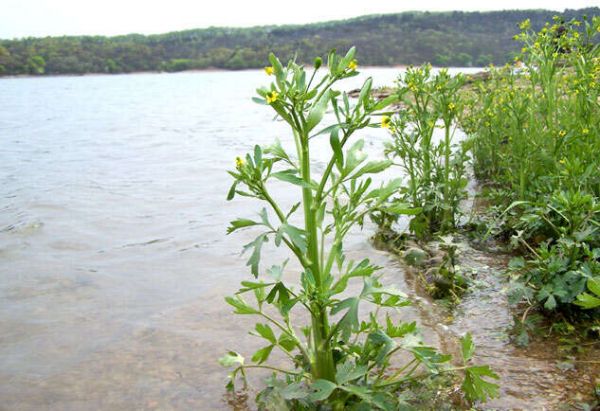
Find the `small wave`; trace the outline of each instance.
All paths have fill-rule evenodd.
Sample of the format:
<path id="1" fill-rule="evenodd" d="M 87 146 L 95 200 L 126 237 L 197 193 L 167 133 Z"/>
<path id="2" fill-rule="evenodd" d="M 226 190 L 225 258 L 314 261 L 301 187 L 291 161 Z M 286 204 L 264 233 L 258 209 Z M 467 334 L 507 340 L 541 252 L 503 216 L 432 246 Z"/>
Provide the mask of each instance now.
<path id="1" fill-rule="evenodd" d="M 19 222 L 14 224 L 10 224 L 0 229 L 0 232 L 7 233 L 15 234 L 28 235 L 32 234 L 40 230 L 44 225 L 43 221 L 39 221 Z"/>
<path id="2" fill-rule="evenodd" d="M 154 244 L 166 242 L 171 240 L 172 238 L 173 237 L 168 237 L 166 238 L 160 238 L 154 239 L 147 241 L 144 242 L 130 243 L 127 244 L 122 246 L 121 248 L 126 248 L 142 246 L 146 246 Z"/>

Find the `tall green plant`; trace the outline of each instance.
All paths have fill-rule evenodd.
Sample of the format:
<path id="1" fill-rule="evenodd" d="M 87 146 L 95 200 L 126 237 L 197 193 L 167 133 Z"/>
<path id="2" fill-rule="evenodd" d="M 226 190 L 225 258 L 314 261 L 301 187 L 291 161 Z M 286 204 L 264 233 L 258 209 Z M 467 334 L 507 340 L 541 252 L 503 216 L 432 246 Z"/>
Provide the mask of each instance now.
<path id="1" fill-rule="evenodd" d="M 316 59 L 314 72 L 308 76 L 304 68 L 293 61 L 284 66 L 274 55 L 270 55 L 271 66 L 264 70 L 275 78 L 269 87 L 258 89 L 257 103 L 268 105 L 289 127 L 296 150 L 295 155 L 290 155 L 278 141 L 266 148 L 255 146 L 254 152 L 236 160 L 236 169 L 229 174 L 235 179 L 228 196 L 229 201 L 237 195 L 258 199 L 265 204 L 257 220 L 238 219 L 231 222 L 229 233 L 245 227 L 254 227 L 261 230 L 260 234 L 243 248 L 251 254 L 247 264 L 255 280 L 242 282 L 242 287 L 234 296 L 225 298 L 237 314 L 258 316 L 262 322 L 257 323 L 253 333 L 266 341 L 266 345 L 253 354 L 249 363 L 237 352 L 230 352 L 220 360 L 223 365 L 232 367 L 230 389 L 238 376 L 244 379 L 248 369 L 261 368 L 275 372 L 257 399 L 262 409 L 315 409 L 326 402 L 332 409 L 397 409 L 401 399 L 393 393 L 407 384 L 439 372 L 460 369 L 466 372 L 465 391 L 470 399 L 483 399 L 496 393 L 496 387 L 481 377 L 497 377 L 488 367 L 471 367 L 472 343 L 469 336 L 462 340 L 465 347 L 464 366 L 457 368 L 443 368 L 450 358 L 421 343 L 414 323 L 395 322 L 387 313 L 384 322 L 379 321 L 383 311 L 394 310 L 409 304 L 405 295 L 396 288 L 383 285 L 376 273 L 380 269 L 365 259 L 359 262 L 348 259 L 343 250 L 344 239 L 352 227 L 362 224 L 365 214 L 388 207 L 387 199 L 399 189 L 399 179 L 375 188 L 369 175 L 381 172 L 391 165 L 391 161 L 366 161 L 362 140 L 349 142 L 358 130 L 380 126 L 370 118 L 396 100 L 395 96 L 377 102 L 371 96 L 372 79 L 366 80 L 356 101 L 351 102 L 347 94 L 333 88 L 339 80 L 357 75 L 355 50 L 351 49 L 343 58 L 331 52 L 328 58 L 326 74 L 318 75 L 321 59 Z M 299 285 L 290 280 L 286 262 L 264 270 L 260 263 L 262 247 L 271 239 L 276 246 L 286 246 L 302 268 Z M 311 157 L 314 140 L 329 136 L 331 155 L 323 171 L 317 177 Z M 274 179 L 299 193 L 299 201 L 288 210 L 282 208 L 268 188 Z M 388 371 L 392 356 L 400 349 L 412 354 L 413 359 L 394 373 Z M 281 368 L 265 364 L 275 348 L 289 358 L 291 367 Z M 292 322 L 292 313 L 302 312 L 310 317 L 310 324 L 300 328 Z M 362 291 L 357 295 L 348 294 L 347 285 L 355 279 L 362 280 Z M 367 303 L 376 309 L 359 317 L 359 309 Z M 328 108 L 333 111 L 330 124 L 323 126 Z M 294 222 L 297 213 L 302 213 L 301 226 Z M 244 295 L 253 295 L 255 302 L 247 302 Z"/>
<path id="2" fill-rule="evenodd" d="M 462 75 L 452 76 L 445 69 L 434 75 L 429 65 L 416 68 L 410 68 L 399 78 L 397 91 L 403 107 L 399 114 L 393 117 L 388 125 L 393 139 L 386 149 L 393 159 L 398 159 L 408 178 L 407 187 L 402 189 L 402 200 L 406 201 L 415 209 L 422 210 L 412 219 L 411 228 L 418 236 L 425 236 L 437 232 L 447 232 L 455 229 L 460 201 L 464 198 L 467 181 L 465 174 L 465 164 L 468 159 L 466 146 L 453 142 L 457 117 L 462 105 L 458 91 L 465 81 Z M 434 134 L 436 127 L 443 129 L 444 134 L 442 139 L 435 141 Z"/>

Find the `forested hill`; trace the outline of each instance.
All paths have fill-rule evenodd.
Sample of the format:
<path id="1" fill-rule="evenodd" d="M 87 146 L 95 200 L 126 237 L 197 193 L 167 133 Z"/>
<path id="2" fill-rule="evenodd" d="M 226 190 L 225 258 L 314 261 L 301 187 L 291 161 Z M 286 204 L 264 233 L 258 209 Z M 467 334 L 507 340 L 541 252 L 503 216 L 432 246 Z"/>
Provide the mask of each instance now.
<path id="1" fill-rule="evenodd" d="M 248 28 L 217 28 L 199 29 L 148 36 L 134 34 L 114 37 L 92 36 L 73 36 L 0 40 L 0 75 L 27 74 L 115 73 L 141 71 L 174 71 L 209 68 L 237 69 L 263 67 L 267 62 L 267 55 L 271 50 L 284 59 L 297 53 L 301 61 L 311 61 L 313 56 L 326 54 L 332 48 L 344 50 L 356 44 L 359 64 L 381 66 L 430 62 L 435 65 L 468 66 L 483 66 L 490 63 L 501 64 L 509 60 L 520 46 L 511 39 L 518 30 L 518 22 L 530 17 L 533 28 L 539 28 L 558 12 L 541 10 L 524 11 L 472 12 L 408 12 L 397 14 L 366 16 L 347 20 L 295 26 L 268 26 Z M 576 10 L 568 10 L 561 14 L 565 18 L 600 15 L 600 7 Z"/>

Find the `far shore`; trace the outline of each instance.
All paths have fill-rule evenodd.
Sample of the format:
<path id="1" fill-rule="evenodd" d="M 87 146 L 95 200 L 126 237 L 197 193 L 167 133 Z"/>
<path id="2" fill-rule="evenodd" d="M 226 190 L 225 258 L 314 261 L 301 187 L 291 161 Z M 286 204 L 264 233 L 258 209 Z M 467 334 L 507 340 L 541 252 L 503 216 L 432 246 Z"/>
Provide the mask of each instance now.
<path id="1" fill-rule="evenodd" d="M 0 80 L 5 79 L 34 78 L 70 77 L 104 76 L 130 75 L 143 74 L 167 74 L 190 73 L 199 72 L 197 73 L 214 72 L 231 72 L 254 71 L 262 70 L 262 68 L 227 69 L 212 67 L 208 67 L 203 69 L 196 69 L 168 72 L 170 71 L 158 71 L 154 70 L 144 71 L 139 71 L 112 73 L 93 72 L 80 74 L 76 73 L 52 74 L 29 74 L 7 75 L 0 75 Z M 404 70 L 411 65 L 393 65 L 391 66 L 360 66 L 359 69 L 387 69 L 393 69 Z M 452 68 L 475 68 L 473 67 L 449 67 Z M 431 66 L 435 68 L 443 68 L 443 66 Z M 485 68 L 481 68 L 482 72 Z"/>

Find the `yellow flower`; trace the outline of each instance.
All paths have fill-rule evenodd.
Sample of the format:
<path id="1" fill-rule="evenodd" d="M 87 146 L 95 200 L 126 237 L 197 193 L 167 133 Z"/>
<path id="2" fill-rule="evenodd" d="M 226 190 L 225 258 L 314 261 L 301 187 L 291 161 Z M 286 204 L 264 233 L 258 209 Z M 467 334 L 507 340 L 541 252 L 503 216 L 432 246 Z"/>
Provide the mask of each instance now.
<path id="1" fill-rule="evenodd" d="M 564 137 L 566 135 L 566 131 L 564 130 L 560 130 L 559 132 L 559 136 L 562 137 Z"/>
<path id="2" fill-rule="evenodd" d="M 272 66 L 268 66 L 263 68 L 265 69 L 264 70 L 266 74 L 270 76 L 270 75 L 274 74 L 274 68 Z"/>
<path id="3" fill-rule="evenodd" d="M 448 109 L 451 111 L 453 111 L 456 107 L 454 103 L 450 102 L 448 105 Z"/>
<path id="4" fill-rule="evenodd" d="M 270 104 L 274 103 L 277 99 L 279 94 L 275 91 L 272 91 L 266 94 L 266 100 L 268 104 Z"/>
<path id="5" fill-rule="evenodd" d="M 238 170 L 242 168 L 245 162 L 244 161 L 241 157 L 237 156 L 235 160 L 236 167 Z"/>
<path id="6" fill-rule="evenodd" d="M 566 162 L 567 161 L 563 158 L 564 159 L 559 160 L 559 163 L 564 165 Z"/>
<path id="7" fill-rule="evenodd" d="M 391 121 L 391 117 L 384 115 L 381 120 L 381 127 L 384 128 L 390 128 Z"/>
<path id="8" fill-rule="evenodd" d="M 353 60 L 348 64 L 348 68 L 352 71 L 356 70 L 358 66 L 358 64 L 357 60 Z"/>
<path id="9" fill-rule="evenodd" d="M 582 133 L 584 135 L 590 134 L 589 133 L 589 129 L 587 128 L 583 128 Z"/>
<path id="10" fill-rule="evenodd" d="M 529 29 L 531 24 L 530 19 L 527 19 L 520 23 L 519 27 L 522 31 L 523 30 Z"/>

